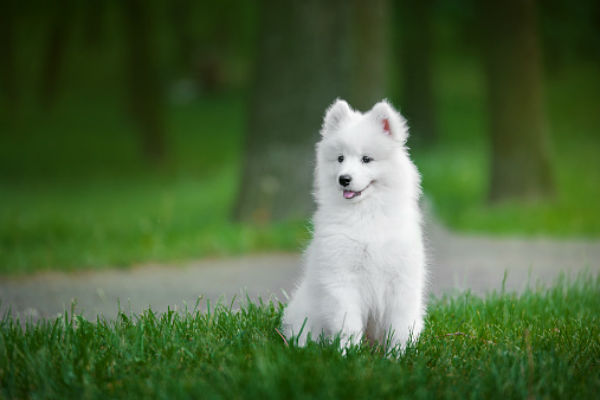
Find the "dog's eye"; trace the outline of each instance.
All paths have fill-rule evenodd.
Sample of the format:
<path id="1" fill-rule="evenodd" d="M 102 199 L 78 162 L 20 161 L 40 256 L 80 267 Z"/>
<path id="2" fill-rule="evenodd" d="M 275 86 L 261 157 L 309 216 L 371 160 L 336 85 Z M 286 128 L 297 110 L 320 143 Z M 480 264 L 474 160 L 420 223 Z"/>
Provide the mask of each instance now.
<path id="1" fill-rule="evenodd" d="M 344 161 L 344 157 L 345 156 L 342 155 L 338 156 L 337 160 L 340 164 L 341 163 Z"/>
<path id="2" fill-rule="evenodd" d="M 367 156 L 363 156 L 362 158 L 362 162 L 364 163 L 368 163 L 374 160 L 371 157 Z"/>

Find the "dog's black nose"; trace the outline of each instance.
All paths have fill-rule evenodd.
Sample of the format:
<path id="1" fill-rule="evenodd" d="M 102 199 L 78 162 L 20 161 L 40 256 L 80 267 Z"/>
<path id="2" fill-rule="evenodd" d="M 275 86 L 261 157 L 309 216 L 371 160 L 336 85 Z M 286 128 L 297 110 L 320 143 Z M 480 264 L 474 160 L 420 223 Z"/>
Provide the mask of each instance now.
<path id="1" fill-rule="evenodd" d="M 352 179 L 350 175 L 341 175 L 339 178 L 339 183 L 343 186 L 345 187 L 348 186 Z"/>

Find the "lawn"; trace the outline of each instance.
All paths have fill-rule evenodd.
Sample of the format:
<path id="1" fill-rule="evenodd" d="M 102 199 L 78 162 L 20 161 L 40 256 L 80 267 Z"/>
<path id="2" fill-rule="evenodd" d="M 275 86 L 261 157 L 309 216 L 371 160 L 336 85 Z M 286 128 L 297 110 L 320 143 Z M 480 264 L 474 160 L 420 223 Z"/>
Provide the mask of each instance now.
<path id="1" fill-rule="evenodd" d="M 429 305 L 425 329 L 418 342 L 408 347 L 405 353 L 362 345 L 351 348 L 344 357 L 336 344 L 324 341 L 312 342 L 305 348 L 285 344 L 277 331 L 284 306 L 271 302 L 245 305 L 236 313 L 227 305 L 218 305 L 203 313 L 193 310 L 183 313 L 169 312 L 159 315 L 149 309 L 141 315 L 120 315 L 114 322 L 99 318 L 91 323 L 71 312 L 55 320 L 46 320 L 25 326 L 6 314 L 0 322 L 0 397 L 5 398 L 400 398 L 596 398 L 600 388 L 600 277 L 581 276 L 575 282 L 560 280 L 549 290 L 532 288 L 521 294 L 494 292 L 483 298 L 468 293 L 432 300 Z"/>
<path id="2" fill-rule="evenodd" d="M 134 128 L 110 93 L 91 97 L 69 90 L 52 111 L 44 112 L 32 106 L 23 107 L 21 118 L 11 122 L 0 109 L 0 130 L 12 130 L 14 134 L 0 136 L 0 274 L 23 274 L 46 269 L 68 270 L 125 266 L 146 262 L 174 262 L 211 255 L 228 255 L 254 251 L 285 250 L 298 251 L 304 246 L 309 235 L 309 222 L 293 220 L 263 227 L 232 222 L 230 211 L 236 195 L 246 114 L 245 94 L 233 93 L 197 99 L 187 104 L 170 104 L 168 111 L 168 158 L 161 167 L 149 167 L 140 153 Z M 600 116 L 598 112 L 600 81 L 594 69 L 579 65 L 547 79 L 547 103 L 552 136 L 556 196 L 541 203 L 507 203 L 491 207 L 486 203 L 488 158 L 481 77 L 474 66 L 465 62 L 445 65 L 438 75 L 441 135 L 438 145 L 431 149 L 414 149 L 413 156 L 422 173 L 424 189 L 436 216 L 450 227 L 461 231 L 492 234 L 599 237 L 600 233 L 600 156 Z"/>
<path id="3" fill-rule="evenodd" d="M 251 251 L 284 250 L 296 251 L 302 247 L 307 231 L 305 221 L 293 221 L 265 226 L 252 226 L 233 223 L 230 219 L 229 210 L 235 187 L 234 171 L 230 168 L 200 179 L 192 177 L 166 178 L 139 177 L 136 181 L 118 180 L 97 182 L 93 185 L 71 185 L 64 191 L 46 187 L 11 191 L 5 189 L 4 194 L 10 201 L 0 212 L 2 223 L 0 227 L 0 272 L 22 274 L 44 269 L 74 270 L 84 268 L 100 268 L 110 266 L 126 266 L 147 260 L 175 263 L 193 258 L 239 254 Z"/>

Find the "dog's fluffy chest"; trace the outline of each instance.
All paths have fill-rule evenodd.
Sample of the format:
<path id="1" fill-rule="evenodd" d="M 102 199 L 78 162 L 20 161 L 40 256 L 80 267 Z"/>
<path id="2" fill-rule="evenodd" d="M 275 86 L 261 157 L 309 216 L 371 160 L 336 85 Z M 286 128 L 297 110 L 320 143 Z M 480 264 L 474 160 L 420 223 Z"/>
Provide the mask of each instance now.
<path id="1" fill-rule="evenodd" d="M 420 228 L 416 225 L 412 227 L 387 220 L 385 224 L 357 224 L 350 226 L 329 227 L 316 230 L 313 245 L 316 257 L 321 261 L 318 265 L 330 265 L 326 269 L 335 274 L 344 274 L 351 273 L 371 275 L 401 273 L 411 265 L 410 261 L 420 253 Z"/>

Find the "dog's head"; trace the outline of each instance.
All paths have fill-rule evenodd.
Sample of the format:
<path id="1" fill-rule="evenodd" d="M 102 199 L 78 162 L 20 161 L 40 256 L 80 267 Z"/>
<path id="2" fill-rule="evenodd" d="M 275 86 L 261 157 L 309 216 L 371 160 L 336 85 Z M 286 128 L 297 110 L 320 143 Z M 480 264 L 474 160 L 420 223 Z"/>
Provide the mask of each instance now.
<path id="1" fill-rule="evenodd" d="M 378 190 L 398 186 L 398 181 L 402 176 L 402 168 L 403 160 L 407 160 L 405 144 L 408 136 L 408 131 L 405 119 L 386 101 L 379 102 L 369 111 L 364 114 L 354 110 L 343 100 L 338 99 L 328 109 L 325 115 L 321 131 L 322 139 L 317 146 L 316 201 L 328 200 L 349 203 L 361 202 Z"/>

